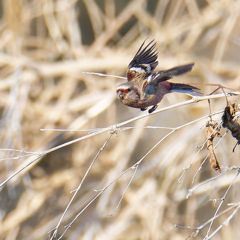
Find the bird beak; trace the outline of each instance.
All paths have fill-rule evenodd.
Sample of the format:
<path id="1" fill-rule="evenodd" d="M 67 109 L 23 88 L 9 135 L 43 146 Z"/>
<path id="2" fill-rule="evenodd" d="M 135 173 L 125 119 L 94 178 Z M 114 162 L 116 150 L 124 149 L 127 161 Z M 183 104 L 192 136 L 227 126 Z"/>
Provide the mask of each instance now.
<path id="1" fill-rule="evenodd" d="M 124 99 L 124 93 L 120 90 L 117 91 L 118 96 L 120 99 Z"/>

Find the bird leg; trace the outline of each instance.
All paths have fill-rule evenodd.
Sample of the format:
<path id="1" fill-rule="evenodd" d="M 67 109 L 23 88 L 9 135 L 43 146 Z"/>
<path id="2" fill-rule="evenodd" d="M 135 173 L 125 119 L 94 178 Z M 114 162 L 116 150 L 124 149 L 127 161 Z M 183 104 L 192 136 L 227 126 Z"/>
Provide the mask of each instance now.
<path id="1" fill-rule="evenodd" d="M 149 114 L 155 111 L 158 106 L 159 105 L 152 105 L 154 106 L 150 109 L 149 109 L 148 113 L 149 111 Z"/>

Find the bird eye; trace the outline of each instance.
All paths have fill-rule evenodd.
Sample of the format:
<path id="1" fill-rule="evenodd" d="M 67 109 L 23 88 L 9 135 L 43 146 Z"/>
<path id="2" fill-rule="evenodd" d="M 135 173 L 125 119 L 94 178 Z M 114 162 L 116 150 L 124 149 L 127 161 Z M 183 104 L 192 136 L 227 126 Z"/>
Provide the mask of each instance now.
<path id="1" fill-rule="evenodd" d="M 131 90 L 132 89 L 128 88 L 127 91 L 130 92 Z"/>

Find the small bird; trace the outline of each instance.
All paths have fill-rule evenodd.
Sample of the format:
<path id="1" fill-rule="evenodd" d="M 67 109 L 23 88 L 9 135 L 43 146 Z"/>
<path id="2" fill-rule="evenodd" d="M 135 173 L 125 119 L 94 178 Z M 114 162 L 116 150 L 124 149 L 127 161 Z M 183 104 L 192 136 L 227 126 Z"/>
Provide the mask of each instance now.
<path id="1" fill-rule="evenodd" d="M 119 99 L 122 104 L 135 108 L 139 108 L 143 111 L 147 110 L 148 107 L 151 107 L 148 112 L 151 113 L 157 109 L 157 104 L 161 101 L 165 94 L 169 93 L 174 92 L 184 93 L 192 96 L 196 96 L 203 95 L 197 90 L 201 90 L 188 84 L 172 83 L 167 81 L 175 76 L 179 76 L 192 70 L 194 63 L 189 64 L 175 67 L 170 69 L 157 72 L 153 72 L 158 64 L 157 58 L 158 54 L 156 50 L 156 44 L 153 39 L 144 49 L 143 47 L 146 39 L 142 44 L 138 51 L 129 65 L 127 71 L 127 82 L 118 86 L 116 90 Z"/>

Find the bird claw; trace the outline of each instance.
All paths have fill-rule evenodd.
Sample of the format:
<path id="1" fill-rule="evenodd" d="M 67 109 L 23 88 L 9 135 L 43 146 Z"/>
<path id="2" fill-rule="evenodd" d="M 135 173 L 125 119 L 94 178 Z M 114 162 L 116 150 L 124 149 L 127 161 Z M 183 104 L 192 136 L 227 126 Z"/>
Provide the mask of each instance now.
<path id="1" fill-rule="evenodd" d="M 155 105 L 150 109 L 149 109 L 148 113 L 149 111 L 149 115 L 150 114 L 155 111 L 158 106 L 159 105 Z"/>

